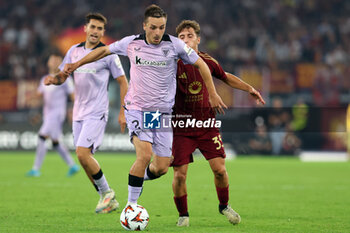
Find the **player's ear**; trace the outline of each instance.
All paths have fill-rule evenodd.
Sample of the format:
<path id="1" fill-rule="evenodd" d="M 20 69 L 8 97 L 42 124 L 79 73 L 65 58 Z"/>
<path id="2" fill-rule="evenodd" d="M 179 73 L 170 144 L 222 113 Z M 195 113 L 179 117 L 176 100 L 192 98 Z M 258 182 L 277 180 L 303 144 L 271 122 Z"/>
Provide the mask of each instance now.
<path id="1" fill-rule="evenodd" d="M 200 44 L 200 39 L 201 39 L 199 35 L 197 39 L 198 44 Z"/>
<path id="2" fill-rule="evenodd" d="M 146 30 L 146 24 L 147 23 L 143 22 L 143 29 Z"/>
<path id="3" fill-rule="evenodd" d="M 87 30 L 87 25 L 85 23 L 84 27 L 84 31 L 86 34 Z"/>

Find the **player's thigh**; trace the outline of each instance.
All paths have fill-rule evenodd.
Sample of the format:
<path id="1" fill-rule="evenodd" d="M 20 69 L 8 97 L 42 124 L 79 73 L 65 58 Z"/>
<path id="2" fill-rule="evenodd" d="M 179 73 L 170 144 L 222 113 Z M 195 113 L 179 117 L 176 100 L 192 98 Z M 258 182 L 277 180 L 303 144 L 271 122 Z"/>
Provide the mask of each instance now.
<path id="1" fill-rule="evenodd" d="M 193 153 L 197 147 L 197 144 L 194 138 L 186 136 L 180 135 L 174 135 L 173 142 L 172 150 L 173 156 L 173 160 L 171 166 L 179 166 L 194 162 L 193 161 Z"/>
<path id="2" fill-rule="evenodd" d="M 226 157 L 224 148 L 221 136 L 218 130 L 208 130 L 208 131 L 199 137 L 198 137 L 197 141 L 199 150 L 200 150 L 204 157 L 208 160 L 219 157 L 225 158 Z"/>
<path id="3" fill-rule="evenodd" d="M 132 140 L 136 151 L 136 155 L 138 160 L 143 160 L 148 163 L 151 159 L 152 153 L 152 145 L 151 143 L 147 141 L 143 141 L 139 139 L 136 135 L 134 135 Z"/>
<path id="4" fill-rule="evenodd" d="M 165 157 L 170 158 L 172 155 L 173 134 L 173 133 L 171 128 L 169 129 L 157 129 L 153 130 L 153 142 L 152 147 L 153 153 L 160 157 Z"/>
<path id="5" fill-rule="evenodd" d="M 156 170 L 161 171 L 162 171 L 166 172 L 168 168 L 170 165 L 171 161 L 171 157 L 167 157 L 159 156 L 155 154 L 153 155 L 152 164 L 155 166 Z"/>
<path id="6" fill-rule="evenodd" d="M 78 156 L 78 158 L 86 158 L 93 155 L 91 153 L 91 148 L 87 148 L 78 146 L 76 149 L 76 152 Z"/>
<path id="7" fill-rule="evenodd" d="M 174 179 L 179 180 L 185 180 L 187 175 L 188 168 L 188 164 L 184 164 L 184 165 L 177 166 L 173 166 L 174 174 Z"/>

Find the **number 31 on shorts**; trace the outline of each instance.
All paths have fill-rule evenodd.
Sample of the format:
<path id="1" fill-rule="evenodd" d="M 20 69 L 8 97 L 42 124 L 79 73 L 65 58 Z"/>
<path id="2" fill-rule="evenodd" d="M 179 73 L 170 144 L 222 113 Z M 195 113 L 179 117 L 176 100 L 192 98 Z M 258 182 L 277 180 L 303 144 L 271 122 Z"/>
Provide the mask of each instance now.
<path id="1" fill-rule="evenodd" d="M 218 144 L 218 147 L 217 145 L 216 150 L 219 150 L 223 147 L 225 146 L 223 145 L 220 133 L 219 135 L 212 138 L 212 139 L 214 143 L 214 144 Z"/>

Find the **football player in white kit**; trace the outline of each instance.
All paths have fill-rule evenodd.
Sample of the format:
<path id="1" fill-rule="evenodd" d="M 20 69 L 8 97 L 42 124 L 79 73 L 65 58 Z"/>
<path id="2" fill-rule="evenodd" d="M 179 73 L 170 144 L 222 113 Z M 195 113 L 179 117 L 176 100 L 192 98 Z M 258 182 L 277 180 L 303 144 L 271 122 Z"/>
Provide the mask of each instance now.
<path id="1" fill-rule="evenodd" d="M 74 143 L 79 161 L 94 186 L 101 196 L 95 210 L 96 213 L 108 213 L 118 208 L 119 204 L 115 197 L 115 193 L 109 186 L 105 176 L 102 171 L 99 164 L 93 155 L 102 142 L 103 137 L 108 118 L 109 105 L 108 92 L 108 83 L 110 75 L 117 81 L 120 87 L 120 102 L 124 103 L 124 97 L 128 88 L 128 83 L 118 55 L 112 55 L 81 67 L 72 74 L 75 85 L 75 100 L 73 110 L 73 131 Z M 72 46 L 67 52 L 63 61 L 59 68 L 63 70 L 65 64 L 75 62 L 96 49 L 104 45 L 100 40 L 104 33 L 107 20 L 102 14 L 96 13 L 91 13 L 86 16 L 86 22 L 84 29 L 86 36 L 86 41 Z M 51 84 L 58 85 L 64 83 L 68 76 L 62 72 L 54 76 L 48 76 L 45 81 L 46 86 Z M 124 132 L 126 124 L 124 112 L 124 108 L 121 107 L 118 120 L 122 132 Z"/>
<path id="2" fill-rule="evenodd" d="M 222 112 L 226 106 L 222 101 L 215 89 L 209 69 L 205 62 L 198 56 L 196 52 L 179 39 L 165 33 L 167 19 L 167 15 L 159 6 L 152 4 L 145 11 L 143 26 L 145 33 L 137 35 L 128 36 L 107 46 L 100 47 L 80 60 L 73 61 L 72 64 L 66 64 L 64 71 L 65 75 L 68 75 L 74 71 L 82 68 L 94 61 L 108 57 L 111 54 L 116 54 L 128 56 L 131 65 L 130 72 L 130 87 L 125 98 L 125 104 L 127 123 L 131 140 L 134 145 L 136 152 L 136 159 L 129 172 L 128 191 L 128 205 L 136 204 L 142 190 L 144 180 L 150 180 L 155 179 L 163 175 L 167 172 L 171 160 L 172 148 L 172 132 L 171 128 L 165 129 L 148 129 L 143 126 L 143 114 L 150 112 L 154 112 L 153 119 L 158 119 L 170 114 L 175 101 L 177 61 L 180 58 L 188 64 L 192 64 L 199 69 L 202 74 L 205 83 L 208 89 L 211 106 L 218 112 Z M 150 164 L 151 156 L 153 159 Z"/>
<path id="3" fill-rule="evenodd" d="M 62 158 L 69 167 L 67 176 L 71 176 L 78 172 L 79 168 L 75 163 L 66 147 L 60 139 L 62 135 L 62 128 L 66 116 L 67 100 L 69 96 L 72 101 L 74 100 L 74 89 L 72 80 L 68 79 L 62 86 L 44 86 L 44 80 L 47 75 L 46 75 L 41 78 L 37 94 L 43 97 L 43 123 L 38 134 L 38 140 L 35 159 L 32 169 L 26 175 L 32 177 L 37 177 L 41 175 L 40 169 L 47 152 L 46 139 L 51 139 L 53 148 L 57 151 Z M 49 75 L 53 75 L 59 71 L 58 68 L 62 61 L 62 57 L 60 55 L 52 54 L 49 58 L 47 64 Z"/>

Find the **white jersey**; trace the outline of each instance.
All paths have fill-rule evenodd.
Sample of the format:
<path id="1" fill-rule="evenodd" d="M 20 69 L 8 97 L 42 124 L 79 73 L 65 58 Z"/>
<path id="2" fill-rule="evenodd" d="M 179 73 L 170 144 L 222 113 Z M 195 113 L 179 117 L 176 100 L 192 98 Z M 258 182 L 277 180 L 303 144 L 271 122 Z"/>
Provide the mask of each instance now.
<path id="1" fill-rule="evenodd" d="M 65 119 L 66 113 L 67 103 L 67 99 L 70 94 L 74 93 L 74 88 L 73 81 L 69 78 L 61 85 L 55 86 L 57 85 L 51 85 L 47 86 L 44 84 L 44 80 L 47 75 L 46 75 L 41 78 L 40 83 L 37 91 L 43 95 L 43 116 L 44 120 L 56 119 L 61 119 L 62 121 Z"/>
<path id="2" fill-rule="evenodd" d="M 100 119 L 108 117 L 109 102 L 108 95 L 108 84 L 110 73 L 115 79 L 125 74 L 119 58 L 117 55 L 109 55 L 97 61 L 83 65 L 73 72 L 73 75 L 75 87 L 75 98 L 73 112 L 73 120 L 76 121 L 90 119 Z M 63 70 L 66 63 L 73 63 L 81 59 L 93 50 L 85 48 L 85 42 L 82 43 L 78 44 L 71 47 L 67 53 L 62 63 L 59 68 Z M 105 45 L 101 43 L 94 48 L 96 48 Z"/>
<path id="3" fill-rule="evenodd" d="M 126 109 L 143 110 L 153 110 L 158 109 L 163 112 L 170 112 L 174 104 L 175 99 L 176 87 L 177 60 L 181 59 L 186 63 L 192 64 L 196 62 L 199 57 L 194 50 L 189 47 L 181 40 L 175 37 L 165 34 L 158 45 L 148 44 L 145 38 L 145 34 L 126 37 L 119 41 L 113 43 L 109 45 L 110 52 L 121 55 L 128 56 L 131 65 L 130 72 L 130 82 L 128 91 L 125 100 Z"/>

